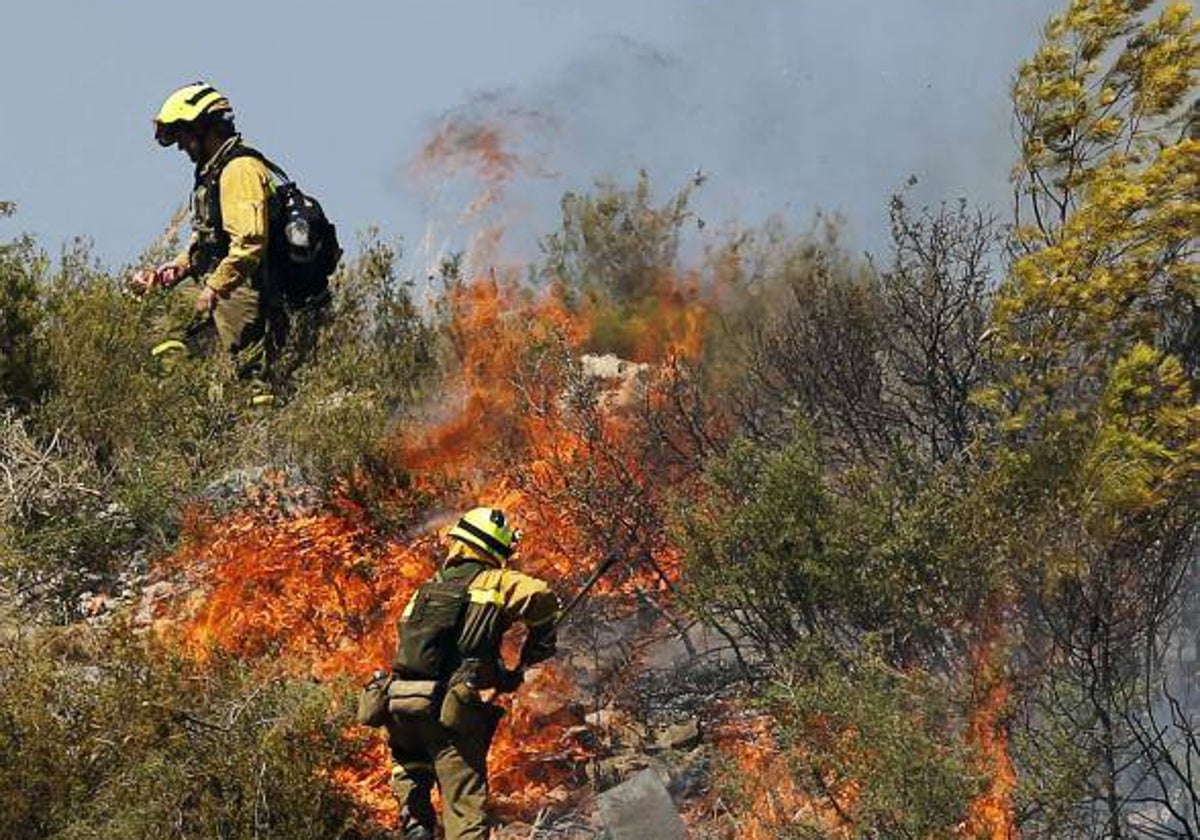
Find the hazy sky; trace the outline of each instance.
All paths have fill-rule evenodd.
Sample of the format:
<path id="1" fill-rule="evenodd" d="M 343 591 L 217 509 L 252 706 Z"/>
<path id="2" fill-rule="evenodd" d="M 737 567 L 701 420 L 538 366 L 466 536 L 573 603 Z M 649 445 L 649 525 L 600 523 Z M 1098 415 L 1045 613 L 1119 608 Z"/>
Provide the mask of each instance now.
<path id="1" fill-rule="evenodd" d="M 464 243 L 482 217 L 508 226 L 507 252 L 524 257 L 535 253 L 537 236 L 554 229 L 560 195 L 607 177 L 628 185 L 643 167 L 663 199 L 700 169 L 710 177 L 694 204 L 711 232 L 731 223 L 754 224 L 776 212 L 805 227 L 819 208 L 847 216 L 853 245 L 876 249 L 884 244 L 887 196 L 911 174 L 919 178 L 918 198 L 934 202 L 963 195 L 1007 213 L 1014 150 L 1007 90 L 1018 62 L 1033 52 L 1043 20 L 1062 4 L 1039 0 L 608 0 L 583 4 L 566 0 L 466 0 L 252 3 L 218 0 L 196 3 L 41 0 L 9 4 L 0 38 L 0 199 L 18 202 L 17 219 L 0 222 L 0 239 L 32 231 L 52 254 L 74 235 L 91 237 L 98 257 L 113 268 L 131 260 L 158 235 L 190 187 L 190 166 L 181 153 L 152 142 L 150 119 L 171 89 L 203 77 L 231 97 L 242 133 L 319 197 L 350 243 L 369 224 L 402 238 L 416 262 Z M 423 173 L 415 163 L 428 139 L 449 124 L 495 127 L 515 161 L 499 202 L 481 217 L 463 218 L 464 205 L 485 186 L 468 168 L 449 178 L 446 168 Z"/>

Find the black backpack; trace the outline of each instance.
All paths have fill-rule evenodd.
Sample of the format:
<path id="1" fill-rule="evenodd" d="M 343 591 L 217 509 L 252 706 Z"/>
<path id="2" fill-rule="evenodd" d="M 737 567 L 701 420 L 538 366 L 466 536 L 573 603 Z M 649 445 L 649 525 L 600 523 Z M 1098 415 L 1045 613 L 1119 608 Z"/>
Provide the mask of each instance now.
<path id="1" fill-rule="evenodd" d="M 399 678 L 418 680 L 447 680 L 462 662 L 458 648 L 458 639 L 469 600 L 468 587 L 480 569 L 469 564 L 453 568 L 454 576 L 449 578 L 443 573 L 422 585 L 415 592 L 397 626 L 399 636 L 393 670 Z"/>
<path id="2" fill-rule="evenodd" d="M 273 199 L 276 203 L 269 233 L 268 256 L 276 286 L 288 306 L 293 309 L 320 307 L 329 301 L 329 279 L 335 270 L 343 253 L 337 238 L 336 229 L 326 216 L 319 202 L 303 192 L 284 170 L 253 148 L 243 145 L 232 156 L 248 155 L 260 160 L 281 182 L 276 186 Z"/>

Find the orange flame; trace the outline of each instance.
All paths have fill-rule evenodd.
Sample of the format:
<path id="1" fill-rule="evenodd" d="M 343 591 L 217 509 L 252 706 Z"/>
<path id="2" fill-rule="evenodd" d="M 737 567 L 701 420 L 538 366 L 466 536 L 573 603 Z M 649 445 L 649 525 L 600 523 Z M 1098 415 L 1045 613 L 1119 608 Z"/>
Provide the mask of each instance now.
<path id="1" fill-rule="evenodd" d="M 986 780 L 986 789 L 971 805 L 965 827 L 965 836 L 990 840 L 1017 840 L 1019 836 L 1013 809 L 1013 797 L 1017 782 L 1017 775 L 1009 749 L 1007 713 L 1010 688 L 1004 669 L 1004 650 L 1000 604 L 994 602 L 985 609 L 979 638 L 972 652 L 973 699 L 967 734 L 968 742 L 976 748 Z"/>
<path id="2" fill-rule="evenodd" d="M 442 546 L 431 526 L 403 540 L 380 537 L 364 512 L 343 500 L 327 512 L 286 518 L 271 510 L 245 511 L 191 527 L 185 547 L 161 565 L 160 572 L 187 581 L 189 594 L 160 608 L 159 629 L 200 660 L 216 649 L 248 658 L 268 657 L 301 674 L 324 680 L 344 677 L 358 680 L 389 661 L 395 638 L 394 623 L 413 589 L 430 575 Z M 449 327 L 461 360 L 459 382 L 451 384 L 452 401 L 427 423 L 401 430 L 392 453 L 412 476 L 413 497 L 438 523 L 438 511 L 455 512 L 478 503 L 494 504 L 515 512 L 529 534 L 516 561 L 523 570 L 550 580 L 566 595 L 599 561 L 602 546 L 570 510 L 554 503 L 562 495 L 561 470 L 589 456 L 588 443 L 564 421 L 561 376 L 517 375 L 530 350 L 558 342 L 568 354 L 578 354 L 591 337 L 593 311 L 572 308 L 553 290 L 540 295 L 491 277 L 467 283 L 448 293 Z M 514 699 L 492 749 L 493 797 L 501 813 L 531 817 L 555 788 L 580 791 L 579 771 L 588 751 L 574 740 L 584 714 L 568 671 L 544 667 Z M 707 307 L 694 282 L 663 281 L 630 333 L 637 336 L 636 361 L 658 364 L 669 376 L 673 361 L 697 355 Z M 359 747 L 357 760 L 330 775 L 354 794 L 366 814 L 386 820 L 395 812 L 386 788 L 388 765 L 386 746 L 376 738 L 346 734 Z M 627 428 L 618 410 L 608 414 L 600 438 L 616 447 L 622 474 L 653 489 L 656 477 L 630 453 L 620 454 Z M 622 582 L 605 581 L 596 591 L 600 597 L 631 585 L 651 589 L 667 585 L 657 571 L 629 570 Z M 678 574 L 678 553 L 660 544 L 654 548 L 658 568 L 670 578 Z M 439 523 L 450 525 L 452 512 Z"/>
<path id="3" fill-rule="evenodd" d="M 326 514 L 272 522 L 248 512 L 234 514 L 205 533 L 193 535 L 192 541 L 163 568 L 175 567 L 203 581 L 203 589 L 193 590 L 188 603 L 175 605 L 168 625 L 174 627 L 186 649 L 201 660 L 214 648 L 250 657 L 270 656 L 310 666 L 312 677 L 323 678 L 344 674 L 362 676 L 376 663 L 388 660 L 386 627 L 398 615 L 415 583 L 433 571 L 431 537 L 406 545 L 372 542 L 362 524 L 344 515 Z"/>
<path id="4" fill-rule="evenodd" d="M 412 164 L 411 173 L 419 179 L 452 179 L 465 171 L 470 172 L 481 185 L 480 191 L 472 198 L 462 212 L 463 219 L 476 218 L 503 201 L 506 187 L 518 173 L 539 176 L 550 175 L 527 150 L 517 151 L 520 138 L 540 135 L 550 127 L 550 119 L 535 110 L 518 107 L 499 107 L 498 103 L 482 98 L 445 115 L 431 138 L 425 142 Z"/>
<path id="5" fill-rule="evenodd" d="M 516 170 L 519 160 L 516 155 L 505 150 L 505 138 L 500 128 L 480 123 L 452 120 L 443 126 L 424 146 L 420 158 L 424 166 L 441 168 L 452 174 L 461 168 L 469 166 L 475 169 L 480 178 L 490 183 L 498 184 L 509 179 Z"/>
<path id="6" fill-rule="evenodd" d="M 736 840 L 772 840 L 800 823 L 820 829 L 822 837 L 849 838 L 856 835 L 846 817 L 859 793 L 858 785 L 851 781 L 829 786 L 826 797 L 814 797 L 799 784 L 792 766 L 792 755 L 778 745 L 775 735 L 776 721 L 767 714 L 748 713 L 727 705 L 719 708 L 716 713 L 722 720 L 711 728 L 711 738 L 722 754 L 729 758 L 736 769 L 740 789 L 732 838 Z M 714 810 L 711 796 L 688 814 L 689 822 L 703 822 L 709 819 L 708 813 Z"/>

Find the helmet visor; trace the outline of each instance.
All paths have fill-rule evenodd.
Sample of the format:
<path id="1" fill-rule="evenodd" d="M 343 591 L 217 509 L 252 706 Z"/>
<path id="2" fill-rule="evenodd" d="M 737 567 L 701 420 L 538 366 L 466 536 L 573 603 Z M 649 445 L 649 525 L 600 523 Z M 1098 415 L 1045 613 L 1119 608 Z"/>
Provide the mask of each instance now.
<path id="1" fill-rule="evenodd" d="M 173 145 L 178 140 L 179 128 L 179 124 L 175 123 L 164 123 L 158 120 L 154 120 L 155 134 L 155 139 L 159 145 L 165 147 Z"/>

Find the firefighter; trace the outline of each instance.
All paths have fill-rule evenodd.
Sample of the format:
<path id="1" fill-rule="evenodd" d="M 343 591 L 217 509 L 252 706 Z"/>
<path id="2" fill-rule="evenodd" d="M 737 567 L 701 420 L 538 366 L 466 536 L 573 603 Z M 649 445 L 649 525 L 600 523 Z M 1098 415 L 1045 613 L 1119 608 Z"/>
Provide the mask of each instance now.
<path id="1" fill-rule="evenodd" d="M 167 357 L 190 350 L 194 338 L 210 326 L 215 328 L 218 344 L 232 356 L 240 377 L 255 382 L 253 404 L 268 404 L 274 400 L 265 384 L 273 334 L 282 327 L 268 284 L 267 252 L 274 181 L 260 156 L 244 144 L 236 130 L 230 101 L 214 87 L 202 81 L 177 89 L 166 99 L 154 121 L 155 139 L 162 146 L 176 145 L 195 165 L 191 210 L 191 237 L 187 248 L 173 260 L 156 268 L 137 272 L 132 279 L 135 290 L 143 293 L 154 288 L 178 288 L 192 305 L 185 321 L 171 326 L 166 337 L 150 351 L 156 357 Z"/>
<path id="2" fill-rule="evenodd" d="M 559 601 L 544 581 L 506 567 L 520 537 L 501 510 L 482 506 L 466 512 L 449 533 L 450 550 L 438 574 L 414 593 L 398 623 L 399 638 L 388 695 L 391 714 L 388 730 L 393 763 L 391 788 L 401 808 L 401 830 L 404 840 L 432 840 L 437 819 L 429 796 L 435 783 L 440 789 L 446 840 L 472 840 L 491 836 L 487 811 L 487 754 L 503 709 L 491 701 L 499 693 L 515 691 L 523 681 L 524 668 L 554 655 Z M 515 669 L 508 670 L 500 655 L 500 641 L 514 623 L 524 624 L 528 631 Z"/>

